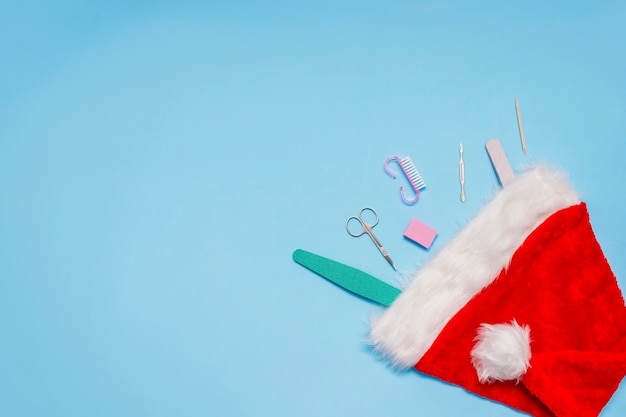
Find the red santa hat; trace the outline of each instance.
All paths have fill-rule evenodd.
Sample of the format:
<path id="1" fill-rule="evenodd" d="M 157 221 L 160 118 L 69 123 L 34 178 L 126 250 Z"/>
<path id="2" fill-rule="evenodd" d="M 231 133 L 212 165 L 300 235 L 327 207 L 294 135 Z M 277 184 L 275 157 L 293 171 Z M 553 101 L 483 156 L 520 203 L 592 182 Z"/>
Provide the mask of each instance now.
<path id="1" fill-rule="evenodd" d="M 438 253 L 419 271 L 391 306 L 371 323 L 371 341 L 375 348 L 399 368 L 414 367 L 420 371 L 537 417 L 582 417 L 597 416 L 615 391 L 626 373 L 626 307 L 615 277 L 592 231 L 586 206 L 562 172 L 538 165 L 518 176 L 500 192 Z"/>

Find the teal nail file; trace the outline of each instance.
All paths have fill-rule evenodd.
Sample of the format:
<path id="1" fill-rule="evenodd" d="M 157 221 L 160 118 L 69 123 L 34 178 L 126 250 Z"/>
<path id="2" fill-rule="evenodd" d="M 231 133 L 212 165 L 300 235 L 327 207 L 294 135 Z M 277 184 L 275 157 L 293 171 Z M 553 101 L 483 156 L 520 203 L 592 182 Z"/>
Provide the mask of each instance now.
<path id="1" fill-rule="evenodd" d="M 355 294 L 385 306 L 390 306 L 401 292 L 398 288 L 392 286 L 366 273 L 351 267 L 329 259 L 304 250 L 299 249 L 294 251 L 293 256 L 294 261 L 341 287 Z"/>

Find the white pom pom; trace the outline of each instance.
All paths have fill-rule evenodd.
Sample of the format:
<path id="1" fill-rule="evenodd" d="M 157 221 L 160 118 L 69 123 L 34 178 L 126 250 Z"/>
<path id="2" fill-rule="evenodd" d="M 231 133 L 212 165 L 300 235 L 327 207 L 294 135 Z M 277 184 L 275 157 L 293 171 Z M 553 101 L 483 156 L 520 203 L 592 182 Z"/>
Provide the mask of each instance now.
<path id="1" fill-rule="evenodd" d="M 480 383 L 491 383 L 495 381 L 518 380 L 526 371 L 530 365 L 531 352 L 530 345 L 530 330 L 527 325 L 521 326 L 514 320 L 509 324 L 482 324 L 478 330 L 478 334 L 475 339 L 476 343 L 471 353 L 472 363 L 476 370 Z"/>

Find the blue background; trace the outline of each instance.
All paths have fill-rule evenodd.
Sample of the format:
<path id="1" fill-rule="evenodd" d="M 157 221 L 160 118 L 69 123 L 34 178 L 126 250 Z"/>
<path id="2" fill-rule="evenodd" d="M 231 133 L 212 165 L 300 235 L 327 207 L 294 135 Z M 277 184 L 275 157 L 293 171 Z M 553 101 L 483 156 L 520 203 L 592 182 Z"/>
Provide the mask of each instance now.
<path id="1" fill-rule="evenodd" d="M 490 137 L 499 138 L 515 170 L 542 161 L 564 168 L 588 205 L 594 229 L 623 290 L 626 286 L 624 160 L 626 149 L 626 3 L 621 1 L 483 2 L 438 1 L 176 2 L 3 1 L 0 7 L 0 416 L 517 416 L 522 414 L 415 372 L 396 373 L 365 345 L 369 317 L 377 307 L 339 289 L 291 261 L 293 249 L 307 249 L 358 268 L 393 284 L 401 281 L 367 238 L 352 239 L 343 228 L 345 219 L 367 204 L 379 210 L 380 222 L 375 231 L 401 271 L 416 271 L 492 198 L 499 185 L 483 146 Z M 428 186 L 416 206 L 404 206 L 399 197 L 400 179 L 392 180 L 381 168 L 385 157 L 411 155 Z M 402 233 L 413 216 L 440 231 L 429 252 L 402 237 Z M 624 382 L 601 416 L 625 416 L 626 387 Z M 465 146 L 467 203 L 459 202 L 458 144 Z M 522 154 L 514 106 L 516 97 L 520 103 L 529 156 Z"/>

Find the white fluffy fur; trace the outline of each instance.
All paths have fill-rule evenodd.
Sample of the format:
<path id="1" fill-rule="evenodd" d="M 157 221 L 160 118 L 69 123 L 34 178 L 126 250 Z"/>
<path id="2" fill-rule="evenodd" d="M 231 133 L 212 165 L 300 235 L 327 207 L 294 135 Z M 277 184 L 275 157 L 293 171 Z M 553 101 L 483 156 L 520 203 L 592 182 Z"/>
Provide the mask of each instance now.
<path id="1" fill-rule="evenodd" d="M 580 198 L 568 181 L 563 172 L 554 170 L 542 165 L 537 165 L 518 176 L 495 196 L 435 257 L 422 267 L 399 297 L 381 316 L 372 319 L 370 339 L 376 350 L 390 359 L 396 367 L 405 368 L 415 365 L 430 347 L 448 321 L 476 294 L 492 282 L 503 268 L 507 267 L 513 254 L 533 230 L 553 213 L 563 208 L 580 203 Z"/>
<path id="2" fill-rule="evenodd" d="M 517 380 L 524 374 L 530 365 L 531 352 L 530 343 L 530 329 L 527 325 L 521 326 L 514 320 L 509 324 L 482 324 L 478 330 L 478 334 L 475 339 L 476 343 L 471 353 L 471 360 L 481 383 L 491 383 L 496 381 Z"/>

